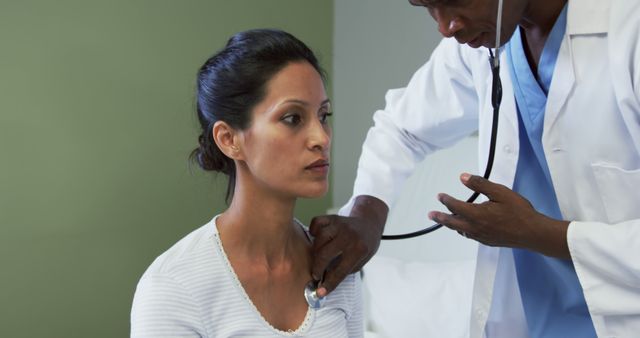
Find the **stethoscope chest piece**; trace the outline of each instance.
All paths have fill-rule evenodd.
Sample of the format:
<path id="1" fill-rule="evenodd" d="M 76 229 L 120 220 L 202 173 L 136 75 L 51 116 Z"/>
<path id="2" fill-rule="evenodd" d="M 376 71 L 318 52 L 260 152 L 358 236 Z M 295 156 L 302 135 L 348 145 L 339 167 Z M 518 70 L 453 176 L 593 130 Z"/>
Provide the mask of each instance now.
<path id="1" fill-rule="evenodd" d="M 319 282 L 312 280 L 305 287 L 304 292 L 304 296 L 309 306 L 314 309 L 318 309 L 321 308 L 324 302 L 324 298 L 319 297 L 316 292 L 317 287 Z"/>

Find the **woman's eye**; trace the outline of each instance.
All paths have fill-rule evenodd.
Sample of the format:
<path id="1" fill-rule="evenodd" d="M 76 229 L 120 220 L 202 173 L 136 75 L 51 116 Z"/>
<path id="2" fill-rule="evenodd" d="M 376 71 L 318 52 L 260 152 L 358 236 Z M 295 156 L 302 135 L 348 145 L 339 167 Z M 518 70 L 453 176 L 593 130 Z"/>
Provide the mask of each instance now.
<path id="1" fill-rule="evenodd" d="M 334 114 L 330 112 L 326 112 L 321 114 L 320 119 L 321 123 L 325 124 L 326 123 L 327 123 L 328 118 Z"/>
<path id="2" fill-rule="evenodd" d="M 291 115 L 284 116 L 281 120 L 288 124 L 293 126 L 297 125 L 301 122 L 301 118 L 300 115 L 296 114 L 289 114 Z"/>

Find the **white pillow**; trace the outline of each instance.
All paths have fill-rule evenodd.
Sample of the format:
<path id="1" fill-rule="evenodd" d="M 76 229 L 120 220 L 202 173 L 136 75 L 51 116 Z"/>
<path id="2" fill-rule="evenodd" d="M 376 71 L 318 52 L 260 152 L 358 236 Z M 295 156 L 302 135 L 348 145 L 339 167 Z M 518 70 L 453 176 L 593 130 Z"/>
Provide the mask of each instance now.
<path id="1" fill-rule="evenodd" d="M 444 262 L 407 262 L 394 258 L 374 256 L 364 268 L 363 282 L 365 298 L 365 319 L 368 334 L 391 338 L 398 337 L 418 337 L 461 338 L 468 337 L 471 306 L 471 298 L 475 265 L 475 260 Z"/>

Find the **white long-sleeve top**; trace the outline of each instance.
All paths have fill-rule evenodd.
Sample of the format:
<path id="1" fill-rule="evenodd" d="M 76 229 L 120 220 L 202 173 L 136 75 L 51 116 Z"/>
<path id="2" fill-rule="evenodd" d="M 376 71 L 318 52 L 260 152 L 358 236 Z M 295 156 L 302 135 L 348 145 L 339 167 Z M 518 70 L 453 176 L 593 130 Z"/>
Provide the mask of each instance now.
<path id="1" fill-rule="evenodd" d="M 542 144 L 563 218 L 570 221 L 567 241 L 573 261 L 598 337 L 637 337 L 640 330 L 640 3 L 636 0 L 568 0 L 567 26 L 556 64 L 546 106 Z M 491 76 L 486 49 L 474 49 L 445 38 L 436 49 L 428 62 L 415 73 L 406 88 L 390 90 L 386 96 L 386 107 L 373 115 L 375 124 L 368 133 L 359 162 L 353 197 L 339 213 L 348 214 L 357 195 L 372 195 L 392 206 L 405 180 L 419 161 L 432 152 L 451 145 L 477 130 L 479 134 L 479 172 L 483 172 L 488 153 L 492 117 L 491 96 Z M 507 250 L 480 245 L 476 270 L 471 318 L 471 337 L 481 337 L 489 331 L 491 337 L 518 337 L 524 321 L 511 253 Z M 519 152 L 517 111 L 508 67 L 501 67 L 503 98 L 499 122 L 495 161 L 490 180 L 510 187 L 513 183 Z M 500 61 L 506 64 L 504 53 Z"/>
<path id="2" fill-rule="evenodd" d="M 131 312 L 131 337 L 280 337 L 363 337 L 364 326 L 362 313 L 361 282 L 359 274 L 350 275 L 328 296 L 320 310 L 308 308 L 304 321 L 296 331 L 281 331 L 270 325 L 261 315 L 244 290 L 226 256 L 214 220 L 190 233 L 161 255 L 151 264 L 138 283 Z M 294 292 L 304 293 L 302 289 Z"/>

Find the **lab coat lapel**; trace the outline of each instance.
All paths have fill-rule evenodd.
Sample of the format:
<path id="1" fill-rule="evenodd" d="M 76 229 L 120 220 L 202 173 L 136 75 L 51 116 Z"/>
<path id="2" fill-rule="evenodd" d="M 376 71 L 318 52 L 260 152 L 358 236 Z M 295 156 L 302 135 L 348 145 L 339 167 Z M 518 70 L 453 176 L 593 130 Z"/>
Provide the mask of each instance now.
<path id="1" fill-rule="evenodd" d="M 626 124 L 627 129 L 637 151 L 640 153 L 640 99 L 634 92 L 632 72 L 629 65 L 634 64 L 627 55 L 633 55 L 633 51 L 640 49 L 638 39 L 628 39 L 633 34 L 637 34 L 637 31 L 629 30 L 626 26 L 628 21 L 627 16 L 633 15 L 634 11 L 630 8 L 623 6 L 617 6 L 610 16 L 623 19 L 612 20 L 611 30 L 608 38 L 610 42 L 610 46 L 616 46 L 609 49 L 609 55 L 612 75 L 616 79 L 613 83 L 621 115 Z M 635 40 L 633 44 L 628 43 L 629 40 Z M 630 2 L 627 6 L 631 6 Z"/>
<path id="2" fill-rule="evenodd" d="M 501 63 L 500 76 L 502 84 L 503 93 L 501 107 L 501 116 L 505 118 L 509 122 L 509 126 L 514 130 L 517 136 L 518 130 L 518 121 L 515 97 L 513 86 L 513 82 L 509 68 L 507 57 L 507 53 L 503 52 L 501 55 Z M 489 81 L 489 86 L 491 85 L 491 81 Z"/>
<path id="3" fill-rule="evenodd" d="M 547 134 L 554 124 L 557 119 L 562 108 L 571 92 L 575 83 L 575 79 L 571 48 L 571 42 L 569 36 L 565 35 L 559 51 L 549 91 L 545 110 L 543 134 Z"/>
<path id="4" fill-rule="evenodd" d="M 607 32 L 609 23 L 608 16 L 600 14 L 609 12 L 610 4 L 610 0 L 576 0 L 568 2 L 567 23 L 566 32 L 559 51 L 552 80 L 547 99 L 543 134 L 547 134 L 551 130 L 575 84 L 575 79 L 571 40 L 573 36 L 585 34 L 595 34 Z"/>

